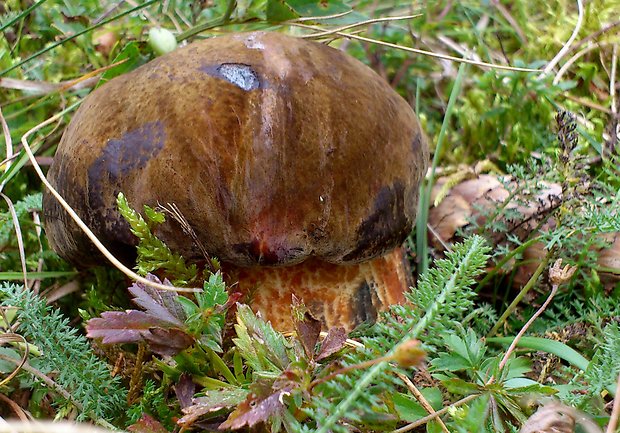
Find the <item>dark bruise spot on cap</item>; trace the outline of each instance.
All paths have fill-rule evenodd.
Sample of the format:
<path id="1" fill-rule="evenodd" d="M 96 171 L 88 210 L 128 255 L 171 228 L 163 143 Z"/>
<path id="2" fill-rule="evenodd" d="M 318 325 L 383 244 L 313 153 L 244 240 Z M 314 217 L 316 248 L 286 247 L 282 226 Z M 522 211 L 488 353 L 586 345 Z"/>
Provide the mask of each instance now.
<path id="1" fill-rule="evenodd" d="M 388 186 L 381 188 L 375 200 L 374 211 L 360 226 L 357 231 L 358 240 L 356 248 L 344 257 L 343 261 L 357 261 L 374 257 L 402 243 L 411 229 L 412 223 L 405 213 L 404 198 L 404 187 L 402 182 L 396 181 L 392 187 Z"/>
<path id="2" fill-rule="evenodd" d="M 233 63 L 224 63 L 218 66 L 209 65 L 201 67 L 200 70 L 212 76 L 223 79 L 246 91 L 254 90 L 259 88 L 261 84 L 257 74 L 250 65 Z"/>
<path id="3" fill-rule="evenodd" d="M 353 312 L 353 316 L 354 327 L 364 322 L 375 322 L 377 318 L 377 311 L 375 306 L 373 303 L 373 290 L 367 281 L 363 281 L 361 285 L 357 289 L 351 300 L 351 311 Z"/>
<path id="4" fill-rule="evenodd" d="M 164 146 L 165 142 L 164 125 L 159 121 L 146 123 L 138 128 L 127 132 L 117 139 L 109 139 L 101 154 L 91 165 L 88 170 L 88 178 L 89 186 L 88 197 L 90 208 L 103 210 L 110 197 L 104 198 L 103 193 L 119 193 L 118 189 L 113 185 L 119 185 L 122 179 L 132 171 L 145 167 L 149 160 L 158 154 Z"/>

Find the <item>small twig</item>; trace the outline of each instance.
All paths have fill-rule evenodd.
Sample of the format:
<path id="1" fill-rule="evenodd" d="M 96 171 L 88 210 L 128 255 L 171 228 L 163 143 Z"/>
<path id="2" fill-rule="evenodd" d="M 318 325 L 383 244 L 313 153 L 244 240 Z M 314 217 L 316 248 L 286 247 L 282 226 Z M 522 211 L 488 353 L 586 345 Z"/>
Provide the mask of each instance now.
<path id="1" fill-rule="evenodd" d="M 550 73 L 551 71 L 564 56 L 569 52 L 571 44 L 573 43 L 577 36 L 581 28 L 583 20 L 584 14 L 584 10 L 582 0 L 577 0 L 578 11 L 578 15 L 577 22 L 573 31 L 571 35 L 561 49 L 551 61 L 547 65 L 540 76 L 541 77 Z"/>
<path id="2" fill-rule="evenodd" d="M 615 396 L 611 414 L 610 417 L 609 423 L 607 427 L 606 433 L 615 433 L 620 421 L 620 374 L 618 377 Z"/>
<path id="3" fill-rule="evenodd" d="M 162 211 L 171 216 L 181 227 L 184 233 L 191 237 L 191 238 L 196 245 L 207 262 L 207 265 L 212 273 L 215 273 L 217 270 L 214 265 L 210 255 L 192 227 L 185 217 L 174 203 L 168 203 L 164 206 L 158 203 L 158 210 Z"/>
<path id="4" fill-rule="evenodd" d="M 302 17 L 298 18 L 292 21 L 297 22 L 314 21 L 325 20 L 343 17 L 353 12 L 353 10 L 349 10 L 347 11 L 335 14 L 322 16 Z"/>
<path id="5" fill-rule="evenodd" d="M 563 268 L 561 267 L 562 259 L 558 259 L 550 269 L 549 272 L 549 279 L 552 285 L 551 292 L 543 304 L 532 316 L 519 331 L 504 355 L 498 366 L 498 370 L 501 371 L 505 366 L 520 340 L 535 320 L 544 312 L 555 295 L 560 285 L 570 280 L 577 268 L 573 266 L 567 265 Z M 487 385 L 491 384 L 496 379 L 492 375 L 487 382 Z"/>
<path id="6" fill-rule="evenodd" d="M 525 295 L 529 292 L 536 282 L 544 270 L 550 259 L 550 251 L 541 262 L 535 271 L 526 284 L 499 319 L 488 334 L 487 337 L 493 336 L 507 319 L 513 312 L 516 308 L 519 303 Z"/>
<path id="7" fill-rule="evenodd" d="M 444 240 L 441 236 L 430 223 L 427 223 L 427 228 L 429 231 L 438 241 L 441 244 L 445 251 L 451 252 L 452 250 L 451 246 L 444 241 Z"/>
<path id="8" fill-rule="evenodd" d="M 300 38 L 317 38 L 335 34 L 353 28 L 367 25 L 382 22 L 388 22 L 400 20 L 404 20 L 416 18 L 421 16 L 421 14 L 412 15 L 389 17 L 385 17 L 366 20 L 362 21 L 339 27 L 334 29 L 322 31 L 316 33 L 305 35 L 300 36 Z"/>
<path id="9" fill-rule="evenodd" d="M 42 234 L 42 226 L 39 214 L 36 210 L 32 212 L 32 217 L 39 246 L 39 250 L 40 256 L 38 260 L 37 268 L 36 272 L 42 272 L 44 263 L 43 254 L 43 244 L 41 240 Z M 35 294 L 39 293 L 41 283 L 41 279 L 35 279 L 32 289 Z"/>
<path id="10" fill-rule="evenodd" d="M 0 335 L 0 340 L 2 344 L 11 342 L 16 343 L 22 343 L 24 347 L 23 355 L 20 361 L 16 363 L 16 368 L 6 377 L 0 381 L 0 386 L 3 386 L 8 383 L 16 376 L 27 361 L 29 353 L 29 346 L 26 339 L 21 335 L 13 332 L 10 332 Z M 5 312 L 3 307 L 2 314 L 4 321 L 8 324 Z"/>
<path id="11" fill-rule="evenodd" d="M 379 45 L 424 55 L 441 59 L 470 64 L 480 67 L 486 67 L 494 69 L 522 72 L 541 72 L 540 69 L 514 67 L 489 63 L 451 56 L 450 55 L 434 53 L 429 51 L 419 49 L 400 45 L 352 34 L 340 32 L 336 32 L 337 35 L 347 38 L 354 39 Z M 314 30 L 322 30 L 321 28 L 314 26 L 291 22 L 288 24 Z"/>
<path id="12" fill-rule="evenodd" d="M 404 382 L 407 387 L 412 393 L 424 408 L 430 415 L 434 415 L 436 412 L 424 396 L 417 388 L 409 378 L 400 372 L 396 372 L 397 376 Z M 437 421 L 441 427 L 444 432 L 450 433 L 447 427 L 441 418 L 436 418 Z"/>
<path id="13" fill-rule="evenodd" d="M 384 356 L 377 358 L 373 359 L 363 362 L 356 364 L 343 367 L 327 375 L 320 378 L 316 379 L 308 385 L 308 390 L 312 390 L 316 386 L 320 384 L 328 381 L 340 375 L 342 375 L 354 370 L 365 369 L 372 366 L 382 362 L 391 360 L 394 357 L 390 356 Z"/>
<path id="14" fill-rule="evenodd" d="M 78 410 L 83 411 L 83 407 L 78 401 L 74 399 L 70 392 L 69 392 L 46 375 L 37 369 L 33 367 L 27 362 L 20 366 L 24 370 L 31 374 L 45 383 L 49 388 L 53 390 L 59 394 L 65 399 L 73 404 Z M 6 355 L 0 353 L 0 359 L 16 364 L 21 364 L 20 361 Z"/>
<path id="15" fill-rule="evenodd" d="M 8 406 L 10 406 L 13 411 L 19 418 L 22 422 L 28 422 L 30 421 L 25 412 L 16 402 L 12 400 L 8 397 L 3 394 L 0 393 L 0 400 L 4 401 Z"/>
<path id="16" fill-rule="evenodd" d="M 5 174 L 9 170 L 13 159 L 15 157 L 13 149 L 12 140 L 9 127 L 0 107 L 0 122 L 2 126 L 3 134 L 5 140 L 6 154 L 6 163 Z M 2 191 L 5 183 L 1 183 L 0 186 L 0 191 Z"/>
<path id="17" fill-rule="evenodd" d="M 471 394 L 458 401 L 435 412 L 425 417 L 421 418 L 416 421 L 398 429 L 395 430 L 391 433 L 404 433 L 414 429 L 427 423 L 443 415 L 451 410 L 456 407 L 461 406 L 479 397 L 479 394 Z"/>
<path id="18" fill-rule="evenodd" d="M 20 258 L 24 281 L 24 290 L 28 289 L 27 270 L 26 259 L 25 255 L 25 251 L 21 229 L 18 217 L 13 204 L 10 198 L 3 193 L 0 192 L 0 196 L 5 200 L 7 204 L 13 221 Z"/>
<path id="19" fill-rule="evenodd" d="M 584 45 L 589 42 L 596 39 L 600 36 L 614 29 L 620 25 L 620 20 L 612 23 L 590 34 L 575 44 L 571 47 L 570 51 L 575 51 L 579 49 Z"/>
<path id="20" fill-rule="evenodd" d="M 568 69 L 581 57 L 589 52 L 611 44 L 607 42 L 601 42 L 597 44 L 590 44 L 583 49 L 574 54 L 571 58 L 564 63 L 557 73 L 553 80 L 553 84 L 560 83 L 561 79 Z"/>
<path id="21" fill-rule="evenodd" d="M 522 44 L 526 45 L 528 42 L 527 37 L 525 33 L 518 24 L 517 20 L 513 17 L 505 6 L 501 4 L 499 0 L 493 0 L 491 3 L 500 13 L 508 22 L 517 34 Z"/>
<path id="22" fill-rule="evenodd" d="M 499 364 L 498 369 L 501 371 L 505 366 L 509 358 L 516 347 L 519 341 L 524 334 L 531 325 L 542 313 L 547 307 L 557 292 L 558 288 L 558 284 L 553 284 L 551 291 L 549 295 L 543 304 L 532 316 L 520 330 L 507 350 Z"/>
<path id="23" fill-rule="evenodd" d="M 563 97 L 579 104 L 595 110 L 600 111 L 609 115 L 614 118 L 619 119 L 620 115 L 617 113 L 614 114 L 609 108 L 593 102 L 584 98 L 578 97 L 565 92 L 563 95 Z"/>
<path id="24" fill-rule="evenodd" d="M 0 433 L 112 433 L 118 430 L 110 424 L 109 429 L 103 429 L 87 424 L 76 424 L 65 421 L 31 421 L 27 423 L 10 420 L 0 425 Z"/>

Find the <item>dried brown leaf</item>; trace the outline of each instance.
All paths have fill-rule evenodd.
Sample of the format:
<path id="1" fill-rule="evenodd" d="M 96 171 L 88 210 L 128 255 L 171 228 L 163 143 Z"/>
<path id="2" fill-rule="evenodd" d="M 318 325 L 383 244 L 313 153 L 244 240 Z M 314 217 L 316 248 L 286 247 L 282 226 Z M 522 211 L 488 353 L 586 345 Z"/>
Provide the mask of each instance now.
<path id="1" fill-rule="evenodd" d="M 271 417 L 284 409 L 283 397 L 289 394 L 291 388 L 286 388 L 277 391 L 262 399 L 254 394 L 250 394 L 246 400 L 239 404 L 235 410 L 231 413 L 226 421 L 220 425 L 219 429 L 224 430 L 228 429 L 235 430 L 245 426 L 251 427 L 261 422 L 267 421 Z"/>
<path id="2" fill-rule="evenodd" d="M 306 306 L 293 294 L 292 306 L 292 310 L 295 330 L 309 360 L 314 358 L 315 348 L 317 342 L 320 335 L 321 327 L 321 322 L 312 316 Z"/>
<path id="3" fill-rule="evenodd" d="M 335 327 L 329 329 L 328 333 L 322 343 L 318 354 L 315 359 L 318 361 L 322 360 L 341 350 L 344 346 L 347 338 L 347 334 L 343 327 Z"/>
<path id="4" fill-rule="evenodd" d="M 230 408 L 236 406 L 244 401 L 248 394 L 248 390 L 238 389 L 213 390 L 207 391 L 204 397 L 200 397 L 193 399 L 193 405 L 182 409 L 185 415 L 177 421 L 177 425 L 188 426 L 194 423 L 200 417 L 209 413 L 218 411 L 225 408 Z"/>
<path id="5" fill-rule="evenodd" d="M 192 400 L 195 393 L 196 388 L 196 384 L 192 380 L 191 376 L 187 374 L 182 374 L 179 379 L 177 383 L 174 387 L 175 393 L 180 405 L 181 409 L 184 409 L 189 407 L 193 404 Z"/>
<path id="6" fill-rule="evenodd" d="M 127 430 L 133 433 L 169 433 L 160 422 L 156 420 L 147 414 L 142 414 L 141 418 L 134 424 L 128 427 Z"/>

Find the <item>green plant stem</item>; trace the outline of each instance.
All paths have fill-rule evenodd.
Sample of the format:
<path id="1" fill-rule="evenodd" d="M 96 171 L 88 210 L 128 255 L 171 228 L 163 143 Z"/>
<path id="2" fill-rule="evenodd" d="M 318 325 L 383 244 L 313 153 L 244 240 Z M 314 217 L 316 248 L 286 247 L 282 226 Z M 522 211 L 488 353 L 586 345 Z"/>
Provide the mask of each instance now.
<path id="1" fill-rule="evenodd" d="M 216 19 L 211 20 L 207 22 L 196 26 L 182 33 L 177 36 L 177 42 L 180 42 L 206 30 L 216 27 L 226 25 L 230 20 L 230 18 L 235 9 L 237 5 L 235 0 L 228 0 L 227 8 L 224 14 L 220 17 Z"/>
<path id="2" fill-rule="evenodd" d="M 319 378 L 315 380 L 308 386 L 308 391 L 312 390 L 315 386 L 335 378 L 339 375 L 345 374 L 353 370 L 365 369 L 383 361 L 389 361 L 394 358 L 389 356 L 384 356 L 379 358 L 373 359 L 357 364 L 347 366 L 339 369 L 323 377 Z"/>
<path id="3" fill-rule="evenodd" d="M 479 394 L 472 394 L 463 398 L 448 406 L 446 406 L 439 410 L 403 427 L 393 431 L 392 433 L 404 433 L 423 425 L 448 412 L 455 407 L 461 406 L 471 401 L 480 396 Z"/>
<path id="4" fill-rule="evenodd" d="M 535 243 L 541 240 L 542 236 L 536 236 L 522 244 L 518 247 L 511 251 L 498 262 L 496 264 L 493 270 L 487 273 L 483 279 L 479 282 L 476 290 L 477 292 L 489 282 L 494 276 L 497 272 L 498 269 L 500 269 L 509 261 L 515 256 L 526 250 L 528 248 Z"/>
<path id="5" fill-rule="evenodd" d="M 430 174 L 426 182 L 426 188 L 420 187 L 420 197 L 419 214 L 416 223 L 416 238 L 418 262 L 419 267 L 418 274 L 426 272 L 429 266 L 427 225 L 428 221 L 428 214 L 430 206 L 430 200 L 435 174 L 442 152 L 444 143 L 456 101 L 460 92 L 467 68 L 466 63 L 461 63 L 451 92 L 435 149 Z"/>
<path id="6" fill-rule="evenodd" d="M 550 259 L 551 253 L 549 252 L 541 262 L 532 276 L 523 288 L 508 307 L 491 330 L 487 335 L 487 337 L 493 336 L 499 329 L 516 308 L 525 295 L 529 292 L 536 282 L 546 267 Z"/>
<path id="7" fill-rule="evenodd" d="M 5 75 L 15 69 L 20 67 L 41 55 L 56 48 L 56 47 L 87 33 L 108 23 L 114 21 L 127 15 L 151 5 L 162 0 L 149 0 L 144 3 L 136 6 L 126 11 L 102 21 L 96 24 L 86 28 L 54 43 L 36 52 L 30 56 L 0 72 L 0 77 Z"/>
<path id="8" fill-rule="evenodd" d="M 437 298 L 427 311 L 423 318 L 417 322 L 415 326 L 400 339 L 399 343 L 394 346 L 379 362 L 371 367 L 361 378 L 345 399 L 341 401 L 330 416 L 325 421 L 321 427 L 316 433 L 326 433 L 331 430 L 333 425 L 345 416 L 346 413 L 353 403 L 358 399 L 360 394 L 368 387 L 374 378 L 388 366 L 388 359 L 392 358 L 401 345 L 411 339 L 417 339 L 430 323 L 435 319 L 440 307 L 452 293 L 457 286 L 457 281 L 462 272 L 462 269 L 467 269 L 471 264 L 472 257 L 480 249 L 484 242 L 483 238 L 477 237 L 472 243 L 470 248 L 460 264 L 439 294 Z"/>
<path id="9" fill-rule="evenodd" d="M 33 4 L 15 17 L 7 22 L 0 26 L 0 32 L 4 31 L 4 30 L 23 18 L 29 14 L 35 9 L 39 7 L 41 5 L 48 0 L 39 0 L 39 1 Z"/>
<path id="10" fill-rule="evenodd" d="M 28 280 L 39 280 L 51 278 L 71 277 L 77 275 L 77 271 L 44 271 L 42 272 L 28 272 L 27 275 Z M 6 272 L 0 272 L 0 280 L 23 280 L 24 275 L 20 272 L 14 272 L 8 271 Z"/>

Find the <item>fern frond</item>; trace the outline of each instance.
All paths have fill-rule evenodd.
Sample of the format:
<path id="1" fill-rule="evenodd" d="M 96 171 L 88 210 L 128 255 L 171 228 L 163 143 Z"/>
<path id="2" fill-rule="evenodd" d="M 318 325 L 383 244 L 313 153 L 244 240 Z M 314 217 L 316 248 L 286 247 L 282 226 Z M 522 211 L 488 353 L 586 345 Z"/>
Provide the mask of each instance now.
<path id="1" fill-rule="evenodd" d="M 620 324 L 611 321 L 603 330 L 603 335 L 604 341 L 597 349 L 585 372 L 585 377 L 589 385 L 589 389 L 592 394 L 597 394 L 606 389 L 613 391 L 620 371 L 620 364 L 618 361 L 618 355 L 620 352 Z"/>
<path id="2" fill-rule="evenodd" d="M 85 338 L 77 333 L 76 329 L 69 326 L 69 321 L 58 310 L 46 305 L 45 301 L 32 292 L 18 285 L 3 283 L 0 287 L 0 292 L 4 298 L 1 305 L 17 307 L 18 330 L 28 341 L 36 346 L 42 353 L 39 364 L 44 373 L 54 372 L 58 384 L 71 393 L 75 400 L 82 405 L 83 410 L 79 417 L 81 419 L 86 418 L 110 420 L 124 410 L 127 391 L 122 387 L 118 378 L 112 378 L 108 366 L 93 354 L 91 347 Z"/>

